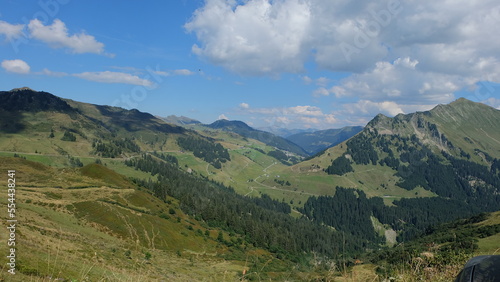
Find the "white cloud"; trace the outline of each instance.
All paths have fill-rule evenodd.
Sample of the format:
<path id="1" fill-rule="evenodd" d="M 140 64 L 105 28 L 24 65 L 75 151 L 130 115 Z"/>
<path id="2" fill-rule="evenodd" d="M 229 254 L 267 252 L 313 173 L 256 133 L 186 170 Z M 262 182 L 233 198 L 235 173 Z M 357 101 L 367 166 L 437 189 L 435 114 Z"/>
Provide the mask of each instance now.
<path id="1" fill-rule="evenodd" d="M 376 63 L 374 68 L 366 72 L 358 74 L 354 74 L 340 81 L 339 85 L 334 86 L 328 90 L 337 97 L 355 97 L 376 102 L 381 102 L 390 100 L 408 104 L 434 104 L 451 102 L 455 98 L 453 93 L 468 85 L 469 81 L 464 81 L 460 76 L 440 73 L 428 72 L 423 71 L 418 68 L 419 62 L 406 57 L 397 59 L 392 63 L 382 61 Z"/>
<path id="2" fill-rule="evenodd" d="M 105 71 L 103 72 L 86 72 L 73 75 L 75 76 L 84 79 L 97 82 L 108 83 L 119 83 L 135 85 L 140 85 L 148 87 L 153 87 L 154 83 L 149 80 L 140 78 L 140 77 L 126 73 L 118 72 Z"/>
<path id="3" fill-rule="evenodd" d="M 154 71 L 155 74 L 162 76 L 170 76 L 170 73 L 165 71 Z"/>
<path id="4" fill-rule="evenodd" d="M 64 72 L 55 72 L 50 70 L 46 68 L 45 67 L 42 71 L 42 72 L 36 74 L 41 74 L 49 76 L 60 77 L 67 76 L 68 74 Z"/>
<path id="5" fill-rule="evenodd" d="M 24 61 L 19 59 L 15 59 L 13 60 L 6 60 L 2 61 L 1 66 L 8 72 L 20 74 L 29 74 L 30 72 L 30 66 Z"/>
<path id="6" fill-rule="evenodd" d="M 335 112 L 336 118 L 342 120 L 340 121 L 344 124 L 363 125 L 370 121 L 375 116 L 380 113 L 389 116 L 394 116 L 401 113 L 401 114 L 410 113 L 418 111 L 426 111 L 432 109 L 436 104 L 399 104 L 393 101 L 387 101 L 375 102 L 367 100 L 360 100 L 354 103 L 349 103 L 343 104 L 341 109 Z"/>
<path id="7" fill-rule="evenodd" d="M 320 123 L 320 120 L 318 118 L 314 117 L 300 116 L 302 117 L 298 117 L 299 120 L 304 123 L 308 125 L 316 125 Z"/>
<path id="8" fill-rule="evenodd" d="M 173 73 L 177 75 L 184 75 L 189 76 L 187 75 L 192 75 L 195 73 L 187 69 L 177 69 L 179 70 L 174 70 Z"/>
<path id="9" fill-rule="evenodd" d="M 225 114 L 221 114 L 220 116 L 219 114 L 218 120 L 230 120 L 228 118 Z"/>
<path id="10" fill-rule="evenodd" d="M 175 69 L 177 70 L 164 71 L 160 71 L 158 70 L 154 71 L 154 73 L 161 76 L 166 76 L 177 75 L 188 76 L 193 75 L 196 73 L 192 71 L 187 69 Z"/>
<path id="11" fill-rule="evenodd" d="M 480 101 L 485 104 L 500 110 L 500 99 L 494 98 L 495 97 L 491 97 L 483 101 Z"/>
<path id="12" fill-rule="evenodd" d="M 316 80 L 316 84 L 320 86 L 325 87 L 330 81 L 331 80 L 325 77 L 321 77 L 317 79 Z"/>
<path id="13" fill-rule="evenodd" d="M 237 1 L 215 0 L 207 0 L 202 8 L 195 11 L 191 21 L 185 24 L 185 28 L 190 32 L 194 32 L 201 43 L 201 46 L 194 44 L 192 49 L 195 54 L 206 58 L 210 61 L 238 73 L 253 75 L 268 74 L 275 74 L 283 71 L 290 72 L 297 72 L 303 70 L 303 63 L 310 51 L 303 47 L 307 40 L 310 18 L 310 11 L 307 1 L 298 0 L 280 1 L 271 1 L 254 0 L 246 1 L 240 6 Z"/>
<path id="14" fill-rule="evenodd" d="M 313 96 L 316 97 L 324 96 L 328 96 L 330 95 L 330 91 L 329 91 L 325 88 L 323 87 L 321 87 L 317 89 L 313 92 Z"/>
<path id="15" fill-rule="evenodd" d="M 308 105 L 303 106 L 287 107 L 277 108 L 279 107 L 269 108 L 253 108 L 245 103 L 241 103 L 237 110 L 237 115 L 252 115 L 252 117 L 257 119 L 269 126 L 278 128 L 283 127 L 290 127 L 291 124 L 295 128 L 307 128 L 311 127 L 320 128 L 331 128 L 332 125 L 339 122 L 333 113 L 324 114 L 320 108 Z"/>
<path id="16" fill-rule="evenodd" d="M 484 82 L 500 83 L 500 37 L 495 36 L 500 25 L 500 6 L 496 0 L 474 1 L 404 1 L 396 0 L 374 1 L 289 0 L 206 0 L 185 26 L 186 30 L 195 34 L 198 41 L 191 49 L 196 55 L 214 64 L 243 75 L 266 75 L 275 76 L 284 72 L 297 73 L 304 84 L 317 86 L 311 96 L 318 97 L 330 96 L 337 99 L 331 121 L 342 123 L 363 124 L 380 112 L 389 115 L 430 109 L 437 104 L 453 102 L 459 90 L 469 90 Z M 313 123 L 317 117 L 322 125 L 326 122 L 326 113 L 315 115 L 302 115 L 290 108 L 244 108 L 238 110 L 260 115 L 281 124 L 305 125 L 305 116 Z M 338 81 L 329 79 L 327 75 L 317 78 L 303 72 L 305 65 L 310 65 L 312 60 L 321 71 L 345 72 L 348 76 Z M 483 92 L 493 95 L 483 87 L 477 100 L 487 99 Z M 491 99 L 487 102 L 496 107 L 500 107 Z M 351 104 L 338 105 L 346 100 Z M 361 114 L 359 119 L 351 116 Z"/>
<path id="17" fill-rule="evenodd" d="M 15 37 L 20 36 L 24 27 L 24 25 L 22 24 L 11 24 L 0 20 L 0 34 L 2 34 L 7 38 L 5 39 L 10 40 Z"/>
<path id="18" fill-rule="evenodd" d="M 312 106 L 298 106 L 294 107 L 285 108 L 283 113 L 288 114 L 304 116 L 322 116 L 323 114 L 320 108 Z"/>
<path id="19" fill-rule="evenodd" d="M 330 90 L 330 92 L 334 94 L 337 97 L 347 96 L 347 93 L 345 89 L 341 87 L 337 86 L 333 86 Z"/>
<path id="20" fill-rule="evenodd" d="M 335 115 L 331 114 L 326 114 L 328 115 L 325 115 L 324 119 L 326 123 L 330 124 L 334 124 L 338 122 L 337 117 L 336 119 Z"/>
<path id="21" fill-rule="evenodd" d="M 97 41 L 94 37 L 83 32 L 77 34 L 69 35 L 68 30 L 64 22 L 58 19 L 55 19 L 52 24 L 45 26 L 39 19 L 32 19 L 28 25 L 28 28 L 33 38 L 40 40 L 48 44 L 54 48 L 69 48 L 72 52 L 77 54 L 86 53 L 104 54 L 104 44 Z"/>
<path id="22" fill-rule="evenodd" d="M 379 113 L 382 113 L 390 116 L 394 116 L 400 113 L 405 113 L 403 109 L 399 105 L 392 101 L 374 102 L 366 100 L 361 100 L 354 104 L 345 104 L 344 107 L 348 114 L 354 114 L 358 113 L 367 114 L 371 116 L 374 116 Z"/>
<path id="23" fill-rule="evenodd" d="M 195 11 L 190 21 L 184 25 L 186 30 L 195 34 L 199 42 L 193 46 L 193 52 L 213 63 L 240 74 L 261 75 L 274 75 L 284 72 L 300 73 L 311 58 L 321 68 L 333 71 L 342 71 L 365 74 L 375 69 L 389 73 L 383 67 L 407 69 L 406 74 L 416 73 L 421 79 L 416 84 L 429 83 L 429 89 L 419 87 L 425 94 L 436 89 L 438 94 L 448 94 L 465 85 L 472 85 L 479 81 L 500 82 L 500 37 L 494 36 L 500 23 L 500 6 L 495 0 L 475 1 L 409 1 L 391 0 L 374 2 L 365 0 L 354 3 L 347 1 L 315 0 L 264 1 L 260 0 L 206 0 L 203 6 Z M 388 95 L 397 96 L 405 94 L 398 80 L 387 77 L 383 87 L 377 87 Z M 306 84 L 314 83 L 313 79 L 307 76 L 301 76 Z M 406 82 L 412 82 L 408 76 L 398 75 Z M 445 79 L 450 79 L 450 84 L 445 86 Z"/>
<path id="24" fill-rule="evenodd" d="M 305 84 L 311 84 L 313 81 L 313 79 L 308 76 L 302 76 L 301 78 Z"/>

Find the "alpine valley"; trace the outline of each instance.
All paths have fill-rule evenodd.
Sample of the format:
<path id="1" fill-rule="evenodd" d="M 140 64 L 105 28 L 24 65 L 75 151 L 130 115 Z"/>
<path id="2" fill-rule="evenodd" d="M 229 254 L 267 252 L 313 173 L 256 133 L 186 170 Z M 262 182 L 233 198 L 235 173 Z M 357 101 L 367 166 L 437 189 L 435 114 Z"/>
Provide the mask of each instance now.
<path id="1" fill-rule="evenodd" d="M 139 111 L 84 103 L 61 98 L 46 92 L 38 92 L 26 87 L 0 92 L 0 151 L 1 183 L 7 184 L 7 178 L 15 178 L 15 194 L 0 193 L 1 210 L 15 206 L 15 277 L 2 270 L 0 279 L 11 281 L 85 280 L 90 281 L 194 281 L 276 280 L 297 281 L 382 281 L 391 277 L 405 281 L 423 280 L 434 281 L 453 279 L 466 261 L 474 255 L 497 253 L 500 231 L 500 110 L 462 98 L 427 111 L 389 117 L 379 114 L 365 126 L 298 133 L 284 137 L 253 128 L 240 121 L 218 120 L 211 124 L 203 124 L 190 118 L 171 116 L 163 118 Z M 9 225 L 8 213 L 1 214 L 4 231 Z M 0 243 L 0 254 L 8 254 L 10 247 Z M 1 231 L 1 240 L 6 243 L 11 235 Z"/>

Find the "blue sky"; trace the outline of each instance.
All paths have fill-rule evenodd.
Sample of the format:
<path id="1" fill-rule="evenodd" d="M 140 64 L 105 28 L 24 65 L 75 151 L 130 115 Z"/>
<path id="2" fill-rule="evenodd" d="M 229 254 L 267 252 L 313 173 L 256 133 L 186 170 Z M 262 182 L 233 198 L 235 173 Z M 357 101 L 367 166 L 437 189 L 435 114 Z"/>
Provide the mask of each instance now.
<path id="1" fill-rule="evenodd" d="M 208 123 L 223 118 L 242 120 L 255 127 L 281 128 L 337 128 L 347 125 L 363 125 L 378 113 L 389 115 L 427 110 L 440 103 L 448 103 L 462 96 L 500 109 L 500 37 L 497 29 L 500 24 L 500 5 L 495 1 L 423 1 L 413 2 L 393 0 L 383 1 L 291 0 L 194 0 L 144 1 L 10 0 L 0 3 L 0 89 L 5 90 L 25 86 L 82 102 L 134 108 L 160 116 L 183 115 Z"/>

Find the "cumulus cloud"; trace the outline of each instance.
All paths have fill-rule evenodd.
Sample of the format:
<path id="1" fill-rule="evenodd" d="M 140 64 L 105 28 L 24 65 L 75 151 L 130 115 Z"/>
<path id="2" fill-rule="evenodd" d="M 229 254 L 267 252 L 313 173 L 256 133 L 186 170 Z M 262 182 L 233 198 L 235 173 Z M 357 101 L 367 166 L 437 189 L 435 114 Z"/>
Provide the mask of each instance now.
<path id="1" fill-rule="evenodd" d="M 327 85 L 330 81 L 331 80 L 325 77 L 321 77 L 317 79 L 316 80 L 316 84 L 320 86 L 324 86 L 323 87 Z"/>
<path id="2" fill-rule="evenodd" d="M 294 107 L 285 108 L 283 113 L 288 114 L 304 116 L 320 116 L 324 115 L 320 108 L 313 106 L 298 106 Z"/>
<path id="3" fill-rule="evenodd" d="M 241 1 L 227 0 L 206 0 L 203 6 L 194 12 L 193 16 L 185 25 L 186 30 L 195 34 L 198 40 L 192 49 L 195 54 L 225 68 L 241 74 L 264 75 L 286 72 L 298 73 L 302 71 L 306 62 L 312 58 L 320 67 L 329 70 L 365 73 L 381 62 L 392 63 L 398 58 L 413 58 L 400 64 L 416 62 L 421 73 L 434 73 L 462 76 L 463 80 L 472 84 L 480 80 L 500 82 L 500 37 L 491 36 L 500 24 L 500 6 L 495 0 L 477 1 L 407 1 L 391 0 L 374 2 L 365 0 L 356 2 L 321 0 L 276 0 L 272 1 L 252 0 Z M 305 83 L 313 83 L 311 78 L 303 76 Z"/>
<path id="4" fill-rule="evenodd" d="M 217 0 L 207 0 L 202 8 L 195 11 L 191 20 L 185 24 L 186 31 L 195 33 L 201 45 L 196 44 L 191 48 L 194 53 L 216 64 L 221 65 L 234 72 L 251 75 L 272 74 L 283 72 L 297 72 L 303 70 L 303 63 L 309 52 L 305 46 L 308 37 L 309 25 L 311 16 L 307 1 L 298 0 L 280 1 L 268 1 L 254 0 L 246 1 L 240 5 L 237 1 Z"/>
<path id="5" fill-rule="evenodd" d="M 341 105 L 341 108 L 335 112 L 336 117 L 344 124 L 363 125 L 369 122 L 375 116 L 380 113 L 381 113 L 387 116 L 392 116 L 420 111 L 426 111 L 435 107 L 435 104 L 402 104 L 392 101 L 387 101 L 375 102 L 363 99 L 353 103 L 348 103 Z"/>
<path id="6" fill-rule="evenodd" d="M 308 105 L 291 107 L 256 108 L 253 108 L 249 105 L 245 103 L 241 103 L 238 108 L 237 115 L 251 115 L 255 118 L 266 124 L 276 128 L 285 127 L 292 125 L 296 128 L 306 127 L 325 128 L 330 128 L 339 122 L 333 113 L 325 113 L 318 107 Z"/>
<path id="7" fill-rule="evenodd" d="M 28 25 L 28 28 L 32 37 L 48 44 L 54 48 L 69 48 L 72 52 L 77 54 L 86 53 L 104 54 L 104 44 L 97 41 L 94 37 L 83 32 L 77 34 L 69 35 L 68 30 L 64 22 L 58 19 L 55 19 L 52 24 L 45 26 L 39 19 L 32 19 Z"/>
<path id="8" fill-rule="evenodd" d="M 392 101 L 374 102 L 366 100 L 361 100 L 354 104 L 345 104 L 344 107 L 347 113 L 352 114 L 360 113 L 364 114 L 368 114 L 373 116 L 379 113 L 382 113 L 390 116 L 394 116 L 400 113 L 405 113 L 403 109 L 399 105 Z"/>
<path id="9" fill-rule="evenodd" d="M 315 97 L 328 96 L 330 95 L 330 91 L 323 87 L 321 87 L 317 89 L 313 92 L 313 96 Z"/>
<path id="10" fill-rule="evenodd" d="M 0 34 L 3 34 L 6 38 L 7 40 L 11 40 L 11 39 L 21 35 L 24 25 L 22 24 L 11 24 L 0 20 Z"/>
<path id="11" fill-rule="evenodd" d="M 140 85 L 148 87 L 152 87 L 155 85 L 152 81 L 138 77 L 138 76 L 126 73 L 120 72 L 102 71 L 104 72 L 85 72 L 77 74 L 74 74 L 74 76 L 91 81 L 106 83 L 118 83 L 136 85 Z"/>
<path id="12" fill-rule="evenodd" d="M 24 61 L 19 59 L 15 59 L 13 60 L 6 60 L 2 61 L 1 66 L 8 72 L 20 74 L 29 74 L 30 72 L 30 66 Z"/>
<path id="13" fill-rule="evenodd" d="M 380 1 L 282 0 L 206 0 L 185 25 L 186 30 L 196 35 L 197 41 L 191 50 L 201 58 L 238 74 L 274 76 L 284 72 L 297 73 L 304 84 L 317 86 L 311 95 L 318 99 L 335 98 L 340 103 L 350 101 L 344 107 L 337 104 L 332 121 L 362 124 L 380 112 L 389 115 L 429 109 L 440 103 L 448 103 L 454 100 L 458 91 L 473 89 L 483 82 L 500 83 L 500 37 L 494 36 L 500 23 L 500 6 L 496 0 L 474 1 L 411 1 L 389 0 Z M 273 117 L 274 121 L 305 124 L 290 109 L 266 108 L 256 109 L 248 108 L 247 111 L 259 112 L 263 117 Z M 310 66 L 313 61 L 321 71 L 343 72 L 348 75 L 338 81 L 327 76 L 316 78 L 304 73 L 305 65 Z M 366 114 L 357 120 L 347 116 L 349 112 Z M 320 119 L 320 124 L 326 120 L 324 112 Z M 498 107 L 492 99 L 487 102 Z M 316 116 L 308 116 L 311 123 Z M 488 98 L 481 94 L 479 100 Z"/>
<path id="14" fill-rule="evenodd" d="M 230 120 L 228 118 L 225 114 L 221 114 L 220 116 L 219 114 L 218 120 Z"/>
<path id="15" fill-rule="evenodd" d="M 333 94 L 337 97 L 357 97 L 361 99 L 377 102 L 381 102 L 390 100 L 408 104 L 430 104 L 447 103 L 455 99 L 454 92 L 459 90 L 468 85 L 469 81 L 464 81 L 461 76 L 434 72 L 428 72 L 422 71 L 419 67 L 419 61 L 406 57 L 397 59 L 391 63 L 383 61 L 376 63 L 374 68 L 363 73 L 358 74 L 354 74 L 340 81 L 340 83 L 328 89 L 328 94 Z M 326 92 L 324 88 L 321 88 L 316 91 Z"/>

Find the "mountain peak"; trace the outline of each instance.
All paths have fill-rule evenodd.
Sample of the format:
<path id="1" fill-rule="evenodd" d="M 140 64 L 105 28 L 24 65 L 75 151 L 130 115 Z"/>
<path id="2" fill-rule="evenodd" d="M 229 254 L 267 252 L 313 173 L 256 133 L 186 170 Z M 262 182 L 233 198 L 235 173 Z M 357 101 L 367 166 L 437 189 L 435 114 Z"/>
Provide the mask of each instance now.
<path id="1" fill-rule="evenodd" d="M 14 88 L 10 91 L 0 91 L 0 109 L 7 111 L 24 111 L 31 112 L 50 111 L 73 112 L 74 110 L 66 101 L 50 93 L 41 91 L 36 91 L 28 87 Z"/>
<path id="2" fill-rule="evenodd" d="M 15 88 L 9 91 L 12 92 L 27 91 L 34 92 L 38 92 L 28 87 L 21 87 L 19 88 Z"/>
<path id="3" fill-rule="evenodd" d="M 233 120 L 231 121 L 222 119 L 214 122 L 206 126 L 213 129 L 217 129 L 225 131 L 229 131 L 240 135 L 246 138 L 252 138 L 260 141 L 270 146 L 276 147 L 276 148 L 294 153 L 298 155 L 304 156 L 308 155 L 304 149 L 290 141 L 284 138 L 280 137 L 268 132 L 257 130 L 251 127 L 242 121 Z"/>
<path id="4" fill-rule="evenodd" d="M 216 129 L 229 128 L 241 128 L 247 130 L 255 130 L 252 128 L 244 122 L 243 121 L 233 120 L 219 119 L 221 120 L 218 120 L 209 125 L 209 127 Z"/>
<path id="5" fill-rule="evenodd" d="M 458 108 L 469 107 L 467 108 L 476 107 L 489 108 L 491 107 L 482 103 L 472 101 L 462 97 L 455 100 L 448 104 L 440 104 L 429 111 L 431 112 L 435 110 L 435 109 L 448 108 Z"/>

